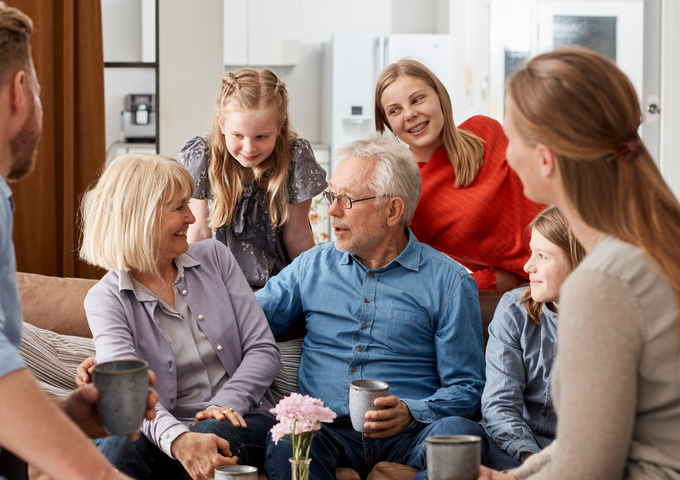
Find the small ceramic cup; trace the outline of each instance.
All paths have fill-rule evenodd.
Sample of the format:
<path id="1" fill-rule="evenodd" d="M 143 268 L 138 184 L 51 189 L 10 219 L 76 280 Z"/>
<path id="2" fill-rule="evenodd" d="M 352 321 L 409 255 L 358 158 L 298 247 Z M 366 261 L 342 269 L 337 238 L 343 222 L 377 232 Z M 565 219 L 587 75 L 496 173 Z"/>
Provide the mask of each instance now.
<path id="1" fill-rule="evenodd" d="M 481 438 L 473 435 L 443 435 L 427 437 L 426 442 L 427 475 L 430 480 L 474 480 L 478 478 L 481 460 Z"/>
<path id="2" fill-rule="evenodd" d="M 111 435 L 130 435 L 136 433 L 141 427 L 146 414 L 149 385 L 148 380 L 148 362 L 141 360 L 120 360 L 97 364 L 94 368 L 94 386 L 99 390 L 99 398 L 97 402 L 97 408 L 105 430 Z"/>
<path id="3" fill-rule="evenodd" d="M 375 399 L 389 395 L 389 385 L 384 382 L 376 380 L 365 380 L 355 380 L 350 383 L 349 402 L 350 417 L 353 428 L 357 431 L 363 433 L 371 433 L 375 431 L 364 428 L 364 423 L 367 421 L 365 416 L 368 411 L 382 409 L 385 407 L 376 407 L 374 403 Z"/>
<path id="4" fill-rule="evenodd" d="M 252 466 L 238 465 L 226 466 L 216 468 L 214 474 L 214 480 L 257 480 L 258 476 L 258 469 Z"/>

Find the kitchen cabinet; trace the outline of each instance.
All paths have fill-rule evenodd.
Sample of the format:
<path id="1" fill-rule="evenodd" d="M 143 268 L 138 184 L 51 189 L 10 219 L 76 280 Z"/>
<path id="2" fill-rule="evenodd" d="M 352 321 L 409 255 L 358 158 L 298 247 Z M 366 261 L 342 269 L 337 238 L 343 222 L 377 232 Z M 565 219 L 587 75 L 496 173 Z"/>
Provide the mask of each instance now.
<path id="1" fill-rule="evenodd" d="M 288 66 L 297 65 L 300 60 L 300 50 L 299 39 L 300 23 L 299 0 L 224 0 L 224 66 Z"/>

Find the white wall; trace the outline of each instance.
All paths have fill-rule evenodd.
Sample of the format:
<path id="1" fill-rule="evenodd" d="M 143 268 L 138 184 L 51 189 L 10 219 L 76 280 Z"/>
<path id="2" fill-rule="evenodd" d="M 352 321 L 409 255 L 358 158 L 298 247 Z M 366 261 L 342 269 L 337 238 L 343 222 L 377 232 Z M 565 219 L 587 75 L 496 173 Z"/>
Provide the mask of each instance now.
<path id="1" fill-rule="evenodd" d="M 680 199 L 680 164 L 678 160 L 680 149 L 680 91 L 680 41 L 680 6 L 676 0 L 664 0 L 662 8 L 662 65 L 661 88 L 661 133 L 660 166 L 661 171 L 676 196 Z"/>
<path id="2" fill-rule="evenodd" d="M 159 98 L 160 153 L 176 159 L 182 146 L 193 136 L 207 133 L 215 96 L 222 76 L 222 11 L 222 0 L 203 0 L 199 2 L 188 2 L 181 0 L 162 0 L 159 10 L 160 73 Z"/>
<path id="3" fill-rule="evenodd" d="M 101 0 L 104 53 L 105 62 L 138 62 L 142 61 L 141 40 L 141 0 Z"/>

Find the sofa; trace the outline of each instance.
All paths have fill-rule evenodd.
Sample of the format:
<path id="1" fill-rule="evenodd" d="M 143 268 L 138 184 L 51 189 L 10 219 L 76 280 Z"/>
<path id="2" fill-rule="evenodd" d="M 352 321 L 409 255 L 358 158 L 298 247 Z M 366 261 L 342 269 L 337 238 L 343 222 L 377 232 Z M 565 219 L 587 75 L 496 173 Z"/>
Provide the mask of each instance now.
<path id="1" fill-rule="evenodd" d="M 94 355 L 94 348 L 83 305 L 88 290 L 95 284 L 96 280 L 51 277 L 19 272 L 17 276 L 22 303 L 24 319 L 23 337 L 20 351 L 27 365 L 45 391 L 51 395 L 68 395 L 75 387 L 75 369 L 85 358 Z M 297 388 L 297 371 L 302 350 L 301 329 L 292 329 L 276 339 L 281 352 L 281 367 L 271 388 L 274 397 L 279 400 Z M 370 480 L 390 479 L 397 480 L 413 480 L 418 471 L 406 466 L 382 462 L 375 466 L 369 477 Z M 359 475 L 353 470 L 341 467 L 337 472 L 337 480 L 359 480 Z M 29 480 L 51 480 L 48 476 L 29 465 Z M 260 479 L 267 478 L 261 473 Z"/>

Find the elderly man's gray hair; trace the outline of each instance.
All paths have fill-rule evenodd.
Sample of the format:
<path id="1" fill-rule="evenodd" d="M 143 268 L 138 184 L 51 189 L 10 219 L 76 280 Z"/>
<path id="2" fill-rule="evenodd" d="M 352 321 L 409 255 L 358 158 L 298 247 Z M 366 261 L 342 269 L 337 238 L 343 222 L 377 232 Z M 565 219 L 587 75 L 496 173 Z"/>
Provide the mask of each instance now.
<path id="1" fill-rule="evenodd" d="M 377 197 L 383 195 L 402 198 L 405 205 L 401 220 L 405 225 L 409 225 L 417 206 L 421 191 L 421 177 L 419 168 L 412 154 L 406 145 L 398 140 L 391 132 L 376 132 L 360 140 L 349 143 L 339 148 L 335 154 L 336 164 L 349 157 L 369 159 L 376 161 L 375 177 L 366 181 Z M 386 202 L 387 198 L 380 198 L 375 201 Z"/>

